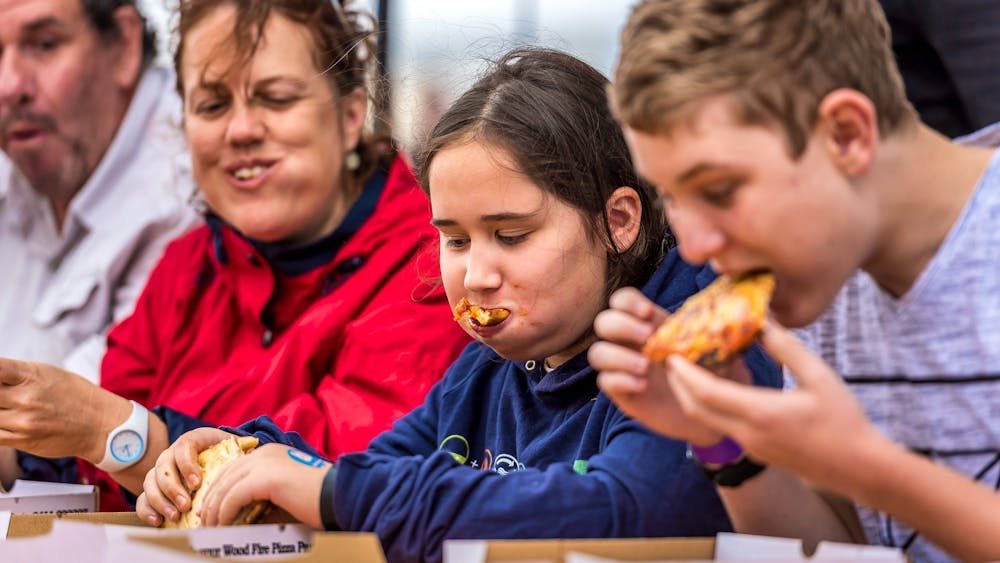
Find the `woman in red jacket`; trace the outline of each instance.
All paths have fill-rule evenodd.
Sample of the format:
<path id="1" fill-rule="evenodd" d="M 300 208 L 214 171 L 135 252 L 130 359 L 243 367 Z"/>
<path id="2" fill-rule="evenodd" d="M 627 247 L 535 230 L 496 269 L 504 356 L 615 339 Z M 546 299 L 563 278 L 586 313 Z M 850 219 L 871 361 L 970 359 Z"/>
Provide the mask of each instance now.
<path id="1" fill-rule="evenodd" d="M 194 173 L 206 207 L 206 225 L 172 243 L 154 271 L 132 317 L 111 330 L 99 388 L 53 366 L 0 360 L 0 444 L 21 449 L 16 465 L 1 476 L 90 481 L 101 476 L 88 464 L 54 463 L 33 456 L 77 456 L 108 472 L 129 490 L 141 490 L 142 477 L 173 438 L 196 426 L 239 423 L 265 413 L 332 456 L 365 448 L 370 439 L 418 404 L 469 340 L 451 318 L 429 242 L 436 241 L 426 200 L 404 159 L 365 136 L 367 101 L 365 79 L 373 34 L 359 25 L 361 16 L 329 1 L 236 0 L 183 0 L 180 5 L 180 40 L 175 61 Z M 198 24 L 222 18 L 232 22 L 232 35 L 206 36 Z"/>

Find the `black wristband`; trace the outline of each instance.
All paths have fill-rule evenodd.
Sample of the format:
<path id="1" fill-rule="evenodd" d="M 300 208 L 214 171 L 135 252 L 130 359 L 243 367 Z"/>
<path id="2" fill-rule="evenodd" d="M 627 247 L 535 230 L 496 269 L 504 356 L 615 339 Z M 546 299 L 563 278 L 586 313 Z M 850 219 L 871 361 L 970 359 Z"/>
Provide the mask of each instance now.
<path id="1" fill-rule="evenodd" d="M 703 474 L 717 486 L 724 487 L 738 487 L 746 481 L 756 476 L 764 470 L 767 466 L 753 461 L 745 455 L 735 462 L 716 467 L 707 465 L 700 461 L 689 448 L 686 455 L 699 469 Z"/>
<path id="2" fill-rule="evenodd" d="M 336 463 L 332 463 L 324 478 L 319 499 L 321 520 L 323 527 L 326 531 L 339 531 L 341 530 L 336 520 L 334 512 L 335 488 L 337 468 Z"/>

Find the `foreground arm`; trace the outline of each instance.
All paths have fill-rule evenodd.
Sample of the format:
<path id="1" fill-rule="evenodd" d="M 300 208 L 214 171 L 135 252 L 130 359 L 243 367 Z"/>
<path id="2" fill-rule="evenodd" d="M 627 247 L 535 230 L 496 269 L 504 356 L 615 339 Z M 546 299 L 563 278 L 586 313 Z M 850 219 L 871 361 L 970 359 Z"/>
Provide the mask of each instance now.
<path id="1" fill-rule="evenodd" d="M 702 536 L 731 528 L 713 488 L 685 458 L 683 444 L 657 436 L 613 407 L 606 396 L 597 395 L 590 414 L 603 420 L 600 443 L 581 453 L 587 460 L 563 460 L 534 467 L 521 467 L 503 474 L 469 465 L 470 461 L 438 447 L 442 436 L 468 426 L 442 430 L 456 396 L 449 391 L 477 385 L 475 365 L 479 347 L 473 345 L 457 364 L 466 368 L 451 373 L 432 391 L 425 404 L 396 423 L 392 430 L 376 438 L 366 452 L 344 456 L 338 460 L 334 493 L 322 501 L 333 505 L 337 527 L 352 531 L 373 531 L 382 539 L 390 560 L 438 560 L 444 538 L 546 538 L 557 537 Z"/>
<path id="2" fill-rule="evenodd" d="M 130 402 L 91 383 L 78 375 L 47 364 L 0 359 L 0 444 L 39 456 L 52 457 L 76 456 L 93 463 L 99 463 L 104 457 L 108 433 L 130 417 L 133 408 Z M 152 413 L 149 417 L 149 430 L 146 454 L 133 466 L 112 476 L 131 491 L 141 490 L 142 479 L 159 454 L 168 444 L 166 426 Z M 4 469 L 15 474 L 0 476 L 5 481 L 16 476 L 20 469 L 14 464 L 4 464 Z"/>
<path id="3" fill-rule="evenodd" d="M 188 432 L 176 438 L 172 445 L 160 454 L 155 463 L 155 467 L 147 473 L 143 484 L 144 494 L 139 497 L 136 506 L 139 517 L 157 526 L 166 518 L 176 522 L 181 512 L 189 510 L 191 503 L 191 492 L 200 486 L 200 469 L 197 458 L 199 452 L 224 439 L 236 435 L 254 435 L 261 445 L 276 443 L 303 452 L 301 457 L 309 456 L 317 460 L 316 467 L 321 467 L 319 453 L 296 432 L 284 432 L 270 417 L 261 416 L 236 428 L 202 428 Z M 406 431 L 386 432 L 379 439 L 383 453 L 394 455 L 411 455 L 415 450 L 433 451 L 434 414 L 423 404 L 397 423 L 397 427 L 406 426 Z M 279 484 L 269 480 L 256 480 L 246 486 L 242 486 L 226 499 L 227 505 L 246 504 L 255 500 L 271 499 Z M 285 497 L 275 503 L 302 521 L 308 521 L 313 504 L 303 507 L 295 504 L 312 497 L 305 495 L 296 497 Z M 282 471 L 281 464 L 261 462 L 262 466 L 257 468 L 258 476 L 271 475 L 292 475 Z M 227 524 L 234 514 L 214 514 L 209 518 L 202 521 Z M 441 391 L 439 385 L 431 393 L 432 397 Z M 293 460 L 276 456 L 283 462 Z"/>
<path id="4" fill-rule="evenodd" d="M 736 530 L 743 533 L 796 538 L 802 539 L 806 549 L 811 551 L 820 541 L 831 541 L 867 543 L 852 502 L 836 495 L 820 494 L 801 480 L 777 467 L 770 466 L 758 476 L 735 488 L 718 487 L 718 490 Z"/>
<path id="5" fill-rule="evenodd" d="M 214 526 L 230 524 L 244 507 L 257 500 L 268 501 L 284 510 L 296 520 L 318 529 L 323 529 L 321 514 L 321 494 L 324 478 L 332 468 L 332 463 L 319 457 L 282 444 L 272 443 L 263 446 L 226 466 L 217 477 L 215 482 L 205 495 L 200 514 L 203 526 Z"/>
<path id="6" fill-rule="evenodd" d="M 461 538 L 509 538 L 706 536 L 730 527 L 710 484 L 684 459 L 684 446 L 650 434 L 629 420 L 632 430 L 623 431 L 606 450 L 590 458 L 585 474 L 576 473 L 570 463 L 556 463 L 543 469 L 525 468 L 504 475 L 460 465 L 449 452 L 439 451 L 427 456 L 396 457 L 370 452 L 346 455 L 339 460 L 333 498 L 322 501 L 333 503 L 337 525 L 347 531 L 373 531 L 383 540 L 388 557 L 395 560 L 438 559 L 443 540 Z"/>
<path id="7" fill-rule="evenodd" d="M 569 462 L 550 465 L 543 469 L 526 468 L 503 475 L 461 465 L 447 451 L 437 451 L 434 434 L 428 434 L 427 409 L 422 407 L 377 439 L 368 452 L 342 456 L 335 467 L 333 486 L 325 496 L 320 494 L 327 469 L 320 460 L 284 447 L 264 446 L 225 470 L 227 486 L 213 487 L 201 515 L 206 524 L 224 524 L 231 520 L 238 508 L 254 500 L 269 500 L 299 520 L 318 527 L 320 506 L 333 510 L 337 527 L 352 531 L 373 531 L 381 537 L 390 558 L 403 560 L 438 559 L 444 538 L 505 538 L 709 535 L 729 527 L 723 510 L 708 482 L 684 458 L 684 445 L 658 437 L 616 411 L 609 430 L 608 446 L 588 460 L 587 472 L 579 474 Z M 155 521 L 170 508 L 165 499 L 183 492 L 179 480 L 161 478 L 161 473 L 189 474 L 195 451 L 219 440 L 215 430 L 202 429 L 181 438 L 168 452 L 175 452 L 174 461 L 166 462 L 166 453 L 146 484 L 146 494 L 139 502 L 139 516 Z M 185 445 L 196 437 L 200 440 L 196 445 Z"/>
<path id="8" fill-rule="evenodd" d="M 160 453 L 155 462 L 155 466 L 146 473 L 143 483 L 143 493 L 136 502 L 136 510 L 139 517 L 155 526 L 161 525 L 164 518 L 177 522 L 181 512 L 189 510 L 191 506 L 191 494 L 201 486 L 201 471 L 197 454 L 228 437 L 252 435 L 258 439 L 261 447 L 274 443 L 296 450 L 300 453 L 298 461 L 308 458 L 313 459 L 315 468 L 330 466 L 324 458 L 295 432 L 283 432 L 269 417 L 263 416 L 234 429 L 226 428 L 203 427 L 185 433 L 175 439 L 171 445 Z M 254 500 L 270 499 L 272 481 L 251 483 L 239 490 L 228 500 L 232 505 L 243 501 L 242 507 Z M 297 495 L 283 499 L 281 505 L 296 510 L 291 504 L 309 497 Z M 227 516 L 215 514 L 207 521 L 229 523 L 236 513 Z M 285 472 L 279 467 L 276 473 L 287 476 L 294 474 Z M 268 473 L 267 467 L 263 467 L 260 477 Z M 261 499 L 253 498 L 259 491 L 263 495 Z M 300 514 L 304 521 L 308 515 Z"/>
<path id="9" fill-rule="evenodd" d="M 672 359 L 671 385 L 688 417 L 737 439 L 752 456 L 783 468 L 823 488 L 837 492 L 900 519 L 955 556 L 965 560 L 993 560 L 1000 557 L 1000 497 L 993 490 L 908 451 L 887 439 L 868 421 L 863 410 L 839 376 L 789 332 L 773 324 L 765 331 L 763 343 L 773 357 L 785 364 L 798 380 L 799 388 L 783 393 L 747 388 L 720 379 L 678 358 Z"/>
<path id="10" fill-rule="evenodd" d="M 667 314 L 635 289 L 627 288 L 612 294 L 609 310 L 602 312 L 595 321 L 595 331 L 604 341 L 593 344 L 589 356 L 591 364 L 600 371 L 599 384 L 623 411 L 659 433 L 702 446 L 718 443 L 724 435 L 741 438 L 728 433 L 728 429 L 699 419 L 690 412 L 687 397 L 675 391 L 674 375 L 661 366 L 652 364 L 640 351 L 643 343 Z M 769 468 L 759 476 L 747 481 L 737 488 L 719 488 L 735 528 L 742 532 L 803 538 L 810 545 L 822 540 L 850 541 L 856 538 L 834 510 L 813 490 L 791 475 Z M 780 391 L 747 386 L 748 377 L 732 370 L 737 383 L 705 372 L 706 376 L 716 381 L 724 381 L 734 388 L 780 396 Z"/>

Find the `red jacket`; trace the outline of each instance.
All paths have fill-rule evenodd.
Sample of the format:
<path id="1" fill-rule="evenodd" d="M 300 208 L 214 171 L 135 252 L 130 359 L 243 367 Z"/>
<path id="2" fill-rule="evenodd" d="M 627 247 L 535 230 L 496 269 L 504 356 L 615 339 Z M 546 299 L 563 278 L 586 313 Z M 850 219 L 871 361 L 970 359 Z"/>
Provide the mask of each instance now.
<path id="1" fill-rule="evenodd" d="M 164 405 L 215 425 L 236 425 L 265 413 L 286 430 L 294 431 L 329 456 L 365 449 L 371 439 L 417 405 L 469 341 L 452 316 L 439 280 L 435 231 L 430 225 L 429 204 L 404 160 L 397 157 L 374 212 L 329 263 L 300 276 L 285 279 L 276 293 L 274 273 L 254 247 L 235 232 L 224 226 L 219 240 L 207 225 L 172 243 L 154 270 L 132 316 L 112 329 L 102 367 L 102 387 L 150 407 Z M 268 327 L 261 319 L 266 305 L 272 321 Z M 221 254 L 213 245 L 220 240 L 225 249 Z"/>

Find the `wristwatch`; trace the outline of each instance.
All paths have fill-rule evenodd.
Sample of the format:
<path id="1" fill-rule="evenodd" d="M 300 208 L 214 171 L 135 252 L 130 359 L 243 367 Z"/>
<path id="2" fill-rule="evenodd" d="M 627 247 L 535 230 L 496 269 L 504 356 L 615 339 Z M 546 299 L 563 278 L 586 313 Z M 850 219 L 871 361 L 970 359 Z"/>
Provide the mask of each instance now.
<path id="1" fill-rule="evenodd" d="M 133 465 L 141 459 L 146 450 L 148 434 L 148 409 L 132 400 L 132 412 L 128 419 L 109 433 L 107 438 L 105 454 L 103 458 L 96 466 L 103 471 L 110 473 L 121 471 Z"/>
<path id="2" fill-rule="evenodd" d="M 716 485 L 722 487 L 737 487 L 746 481 L 757 475 L 765 469 L 766 465 L 756 463 L 744 454 L 740 446 L 728 438 L 710 448 L 697 448 L 689 444 L 687 450 L 687 456 L 706 477 Z M 697 455 L 699 450 L 704 453 L 704 460 Z"/>

